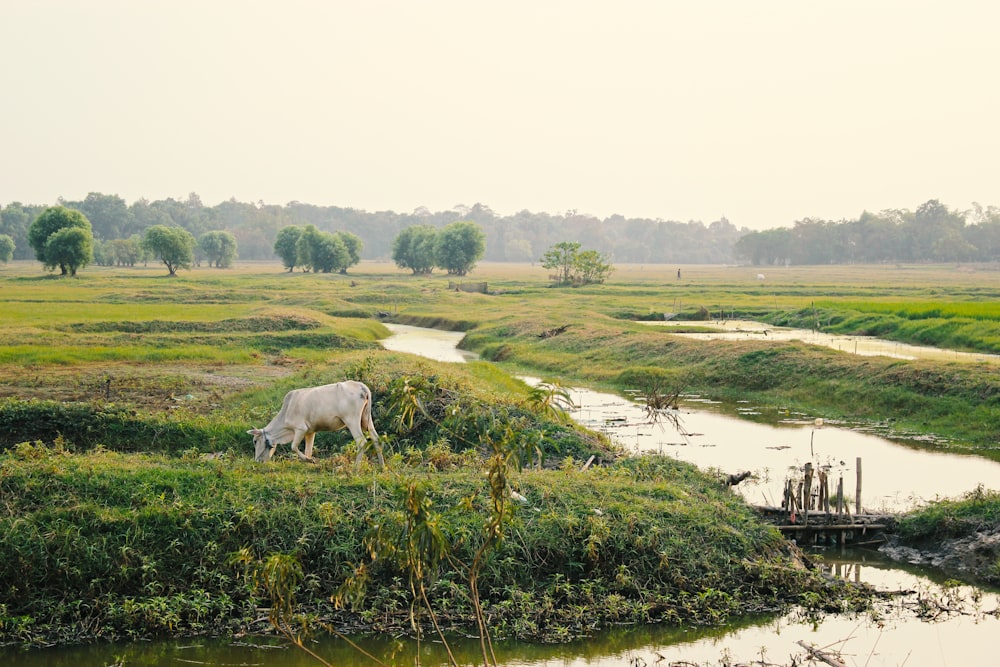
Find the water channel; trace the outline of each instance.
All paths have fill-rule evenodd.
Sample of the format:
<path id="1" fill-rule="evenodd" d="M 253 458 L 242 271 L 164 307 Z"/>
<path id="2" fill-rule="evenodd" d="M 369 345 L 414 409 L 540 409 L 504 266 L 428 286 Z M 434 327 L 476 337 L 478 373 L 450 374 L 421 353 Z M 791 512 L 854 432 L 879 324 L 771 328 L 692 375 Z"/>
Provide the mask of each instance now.
<path id="1" fill-rule="evenodd" d="M 866 582 L 886 591 L 910 591 L 907 595 L 889 597 L 873 614 L 805 618 L 800 610 L 778 617 L 749 618 L 722 628 L 695 629 L 652 626 L 613 629 L 584 640 L 556 646 L 501 641 L 496 648 L 502 665 L 530 667 L 637 667 L 750 663 L 790 664 L 794 655 L 804 665 L 804 651 L 797 642 L 838 651 L 846 665 L 928 667 L 946 665 L 992 665 L 998 662 L 993 642 L 1000 631 L 1000 593 L 949 581 L 938 571 L 895 564 L 873 551 L 830 551 L 823 556 L 831 575 Z M 860 455 L 865 463 L 863 504 L 870 509 L 904 509 L 929 498 L 955 496 L 978 485 L 1000 489 L 1000 464 L 978 457 L 934 453 L 916 443 L 895 442 L 835 424 L 818 425 L 811 415 L 775 414 L 769 423 L 760 423 L 760 411 L 749 404 L 728 408 L 687 397 L 679 412 L 683 434 L 672 427 L 646 423 L 641 406 L 625 397 L 575 387 L 573 417 L 593 428 L 605 430 L 625 448 L 635 452 L 656 451 L 724 472 L 753 469 L 758 477 L 737 487 L 751 503 L 771 503 L 788 469 L 809 460 L 828 460 L 834 472 L 852 481 L 854 461 Z M 59 648 L 26 652 L 0 650 L 0 664 L 15 667 L 45 667 L 231 665 L 297 667 L 318 664 L 312 658 L 274 638 L 251 637 L 239 639 L 197 639 Z M 464 362 L 475 356 L 456 349 L 463 334 L 392 325 L 393 336 L 383 342 L 386 348 L 449 362 Z M 415 643 L 395 638 L 362 639 L 363 648 L 390 665 L 415 665 Z M 350 667 L 375 664 L 337 639 L 319 639 L 309 647 L 330 663 Z M 441 645 L 426 641 L 420 648 L 420 664 L 430 667 L 448 664 Z M 463 639 L 452 646 L 460 664 L 481 664 L 476 642 Z"/>

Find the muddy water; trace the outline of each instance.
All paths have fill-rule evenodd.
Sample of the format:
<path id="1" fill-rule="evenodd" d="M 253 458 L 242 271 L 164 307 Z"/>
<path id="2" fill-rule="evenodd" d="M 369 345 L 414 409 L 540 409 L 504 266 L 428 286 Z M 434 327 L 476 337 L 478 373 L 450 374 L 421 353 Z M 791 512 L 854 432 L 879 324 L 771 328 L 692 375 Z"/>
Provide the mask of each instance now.
<path id="1" fill-rule="evenodd" d="M 685 398 L 677 415 L 681 430 L 663 422 L 651 423 L 644 413 L 641 402 L 609 393 L 574 387 L 570 393 L 576 407 L 570 412 L 577 421 L 592 429 L 605 432 L 626 450 L 634 452 L 654 451 L 728 474 L 751 470 L 755 476 L 737 487 L 751 504 L 779 504 L 785 479 L 807 462 L 828 467 L 832 485 L 842 478 L 846 497 L 854 502 L 858 485 L 858 457 L 861 461 L 862 508 L 871 511 L 904 511 L 929 500 L 959 496 L 981 484 L 987 488 L 1000 488 L 1000 462 L 921 446 L 920 439 L 889 440 L 847 425 L 827 422 L 817 425 L 818 416 L 765 411 L 752 405 L 720 405 L 691 396 Z M 456 348 L 465 334 L 388 324 L 393 336 L 383 342 L 386 348 L 444 361 L 461 362 L 476 356 Z M 529 383 L 537 383 L 539 378 L 522 378 Z"/>
<path id="2" fill-rule="evenodd" d="M 786 474 L 808 461 L 830 466 L 832 480 L 843 477 L 848 495 L 853 498 L 858 479 L 857 458 L 861 458 L 862 505 L 869 510 L 903 510 L 927 500 L 958 495 L 979 485 L 1000 489 L 1000 464 L 983 458 L 929 450 L 916 441 L 892 441 L 842 425 L 820 422 L 812 415 L 775 413 L 767 417 L 751 406 L 721 406 L 687 396 L 677 416 L 680 428 L 650 422 L 639 402 L 620 396 L 577 387 L 571 391 L 574 418 L 590 427 L 605 431 L 625 448 L 636 452 L 657 451 L 724 473 L 753 469 L 756 478 L 737 487 L 752 503 L 776 504 Z M 722 632 L 687 636 L 667 629 L 647 643 L 637 636 L 630 647 L 598 657 L 581 653 L 557 663 L 545 660 L 508 664 L 626 666 L 681 661 L 703 664 L 758 661 L 789 664 L 793 655 L 803 662 L 798 641 L 839 651 L 848 665 L 997 665 L 993 642 L 999 629 L 1000 595 L 982 588 L 944 583 L 947 578 L 931 569 L 906 568 L 870 551 L 825 555 L 830 574 L 873 585 L 885 591 L 911 591 L 893 599 L 869 616 L 833 615 L 815 623 L 796 614 L 731 626 Z M 928 353 L 891 344 L 889 349 L 857 347 L 849 352 L 908 356 Z M 406 351 L 422 355 L 419 331 L 410 330 Z M 964 361 L 984 361 L 984 355 L 970 355 Z M 450 333 L 456 346 L 463 334 Z M 531 384 L 538 378 L 523 378 Z"/>
<path id="3" fill-rule="evenodd" d="M 845 491 L 854 512 L 860 457 L 862 509 L 872 511 L 905 511 L 929 500 L 961 495 L 981 484 L 987 488 L 1000 488 L 1000 463 L 979 456 L 963 455 L 920 446 L 919 441 L 893 441 L 825 420 L 818 426 L 815 416 L 771 411 L 767 414 L 749 406 L 736 406 L 735 414 L 721 412 L 732 407 L 687 398 L 676 413 L 679 429 L 661 419 L 655 424 L 646 415 L 640 401 L 577 387 L 570 392 L 576 407 L 569 411 L 577 421 L 593 430 L 603 431 L 629 452 L 658 452 L 695 464 L 704 469 L 716 469 L 726 474 L 752 470 L 754 477 L 736 487 L 753 504 L 779 505 L 785 480 L 809 461 L 828 468 L 832 486 L 842 477 Z M 523 378 L 531 384 L 538 378 Z"/>
<path id="4" fill-rule="evenodd" d="M 438 330 L 390 323 L 385 325 L 394 335 L 381 341 L 384 348 L 389 350 L 409 353 L 444 362 L 462 362 L 477 358 L 475 353 L 460 350 L 456 347 L 464 337 L 464 333 Z"/>
<path id="5" fill-rule="evenodd" d="M 684 326 L 701 325 L 715 327 L 717 331 L 698 333 L 680 333 L 674 334 L 698 340 L 730 340 L 799 341 L 831 348 L 842 352 L 864 356 L 884 356 L 908 360 L 921 359 L 930 359 L 989 364 L 1000 364 L 1000 355 L 960 352 L 925 346 L 918 346 L 870 337 L 828 334 L 813 330 L 777 327 L 764 323 L 742 320 L 726 320 L 718 322 L 696 322 L 667 320 L 641 323 L 668 329 Z"/>

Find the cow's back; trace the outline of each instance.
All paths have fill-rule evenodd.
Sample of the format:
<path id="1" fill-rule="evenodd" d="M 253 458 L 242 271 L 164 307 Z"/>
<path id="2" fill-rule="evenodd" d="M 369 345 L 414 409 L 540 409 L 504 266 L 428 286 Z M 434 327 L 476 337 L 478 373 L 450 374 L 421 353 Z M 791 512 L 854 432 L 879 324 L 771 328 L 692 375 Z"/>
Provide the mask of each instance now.
<path id="1" fill-rule="evenodd" d="M 292 390 L 286 397 L 282 410 L 285 424 L 291 426 L 304 425 L 310 430 L 337 430 L 344 427 L 345 419 L 356 418 L 361 414 L 368 393 L 363 384 L 355 381 L 346 381 L 314 387 Z"/>

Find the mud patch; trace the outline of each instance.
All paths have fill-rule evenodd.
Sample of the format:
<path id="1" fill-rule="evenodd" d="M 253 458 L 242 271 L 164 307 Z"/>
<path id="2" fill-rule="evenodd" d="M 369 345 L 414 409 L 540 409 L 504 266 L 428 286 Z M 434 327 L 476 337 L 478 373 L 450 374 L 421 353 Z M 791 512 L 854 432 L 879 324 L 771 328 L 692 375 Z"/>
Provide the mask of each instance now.
<path id="1" fill-rule="evenodd" d="M 931 566 L 964 579 L 993 584 L 1000 584 L 1000 526 L 961 537 L 944 539 L 938 542 L 916 546 L 904 544 L 897 538 L 891 539 L 889 543 L 880 547 L 879 551 L 894 561 L 923 566 Z"/>
<path id="2" fill-rule="evenodd" d="M 152 365 L 100 365 L 62 369 L 49 367 L 42 372 L 33 372 L 30 368 L 2 374 L 6 377 L 0 384 L 0 398 L 31 399 L 86 403 L 112 403 L 150 411 L 170 410 L 182 405 L 190 412 L 207 415 L 222 405 L 229 396 L 272 382 L 276 378 L 288 376 L 297 370 L 294 365 L 228 366 L 217 368 Z"/>

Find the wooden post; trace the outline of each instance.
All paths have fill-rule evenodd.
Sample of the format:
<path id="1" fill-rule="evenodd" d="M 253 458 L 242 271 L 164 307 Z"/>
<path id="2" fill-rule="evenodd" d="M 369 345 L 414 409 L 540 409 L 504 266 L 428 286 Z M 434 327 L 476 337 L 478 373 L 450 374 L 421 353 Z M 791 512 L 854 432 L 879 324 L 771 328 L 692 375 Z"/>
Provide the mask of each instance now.
<path id="1" fill-rule="evenodd" d="M 812 487 L 813 467 L 811 462 L 807 462 L 804 467 L 805 471 L 803 498 L 804 525 L 808 525 L 809 510 L 812 509 Z"/>
<path id="2" fill-rule="evenodd" d="M 861 497 L 862 499 L 862 461 L 861 457 L 856 457 L 856 501 L 855 514 L 856 516 L 861 514 L 862 504 Z"/>
<path id="3" fill-rule="evenodd" d="M 807 511 L 803 503 L 803 483 L 799 482 L 797 490 L 797 498 L 796 500 L 799 511 L 802 512 Z"/>
<path id="4" fill-rule="evenodd" d="M 844 504 L 843 489 L 843 479 L 842 474 L 838 480 L 837 495 L 837 508 L 838 520 L 842 517 Z"/>
<path id="5" fill-rule="evenodd" d="M 820 471 L 821 488 L 820 490 L 822 502 L 822 508 L 825 513 L 829 515 L 830 511 L 829 486 L 828 475 L 827 471 Z"/>

